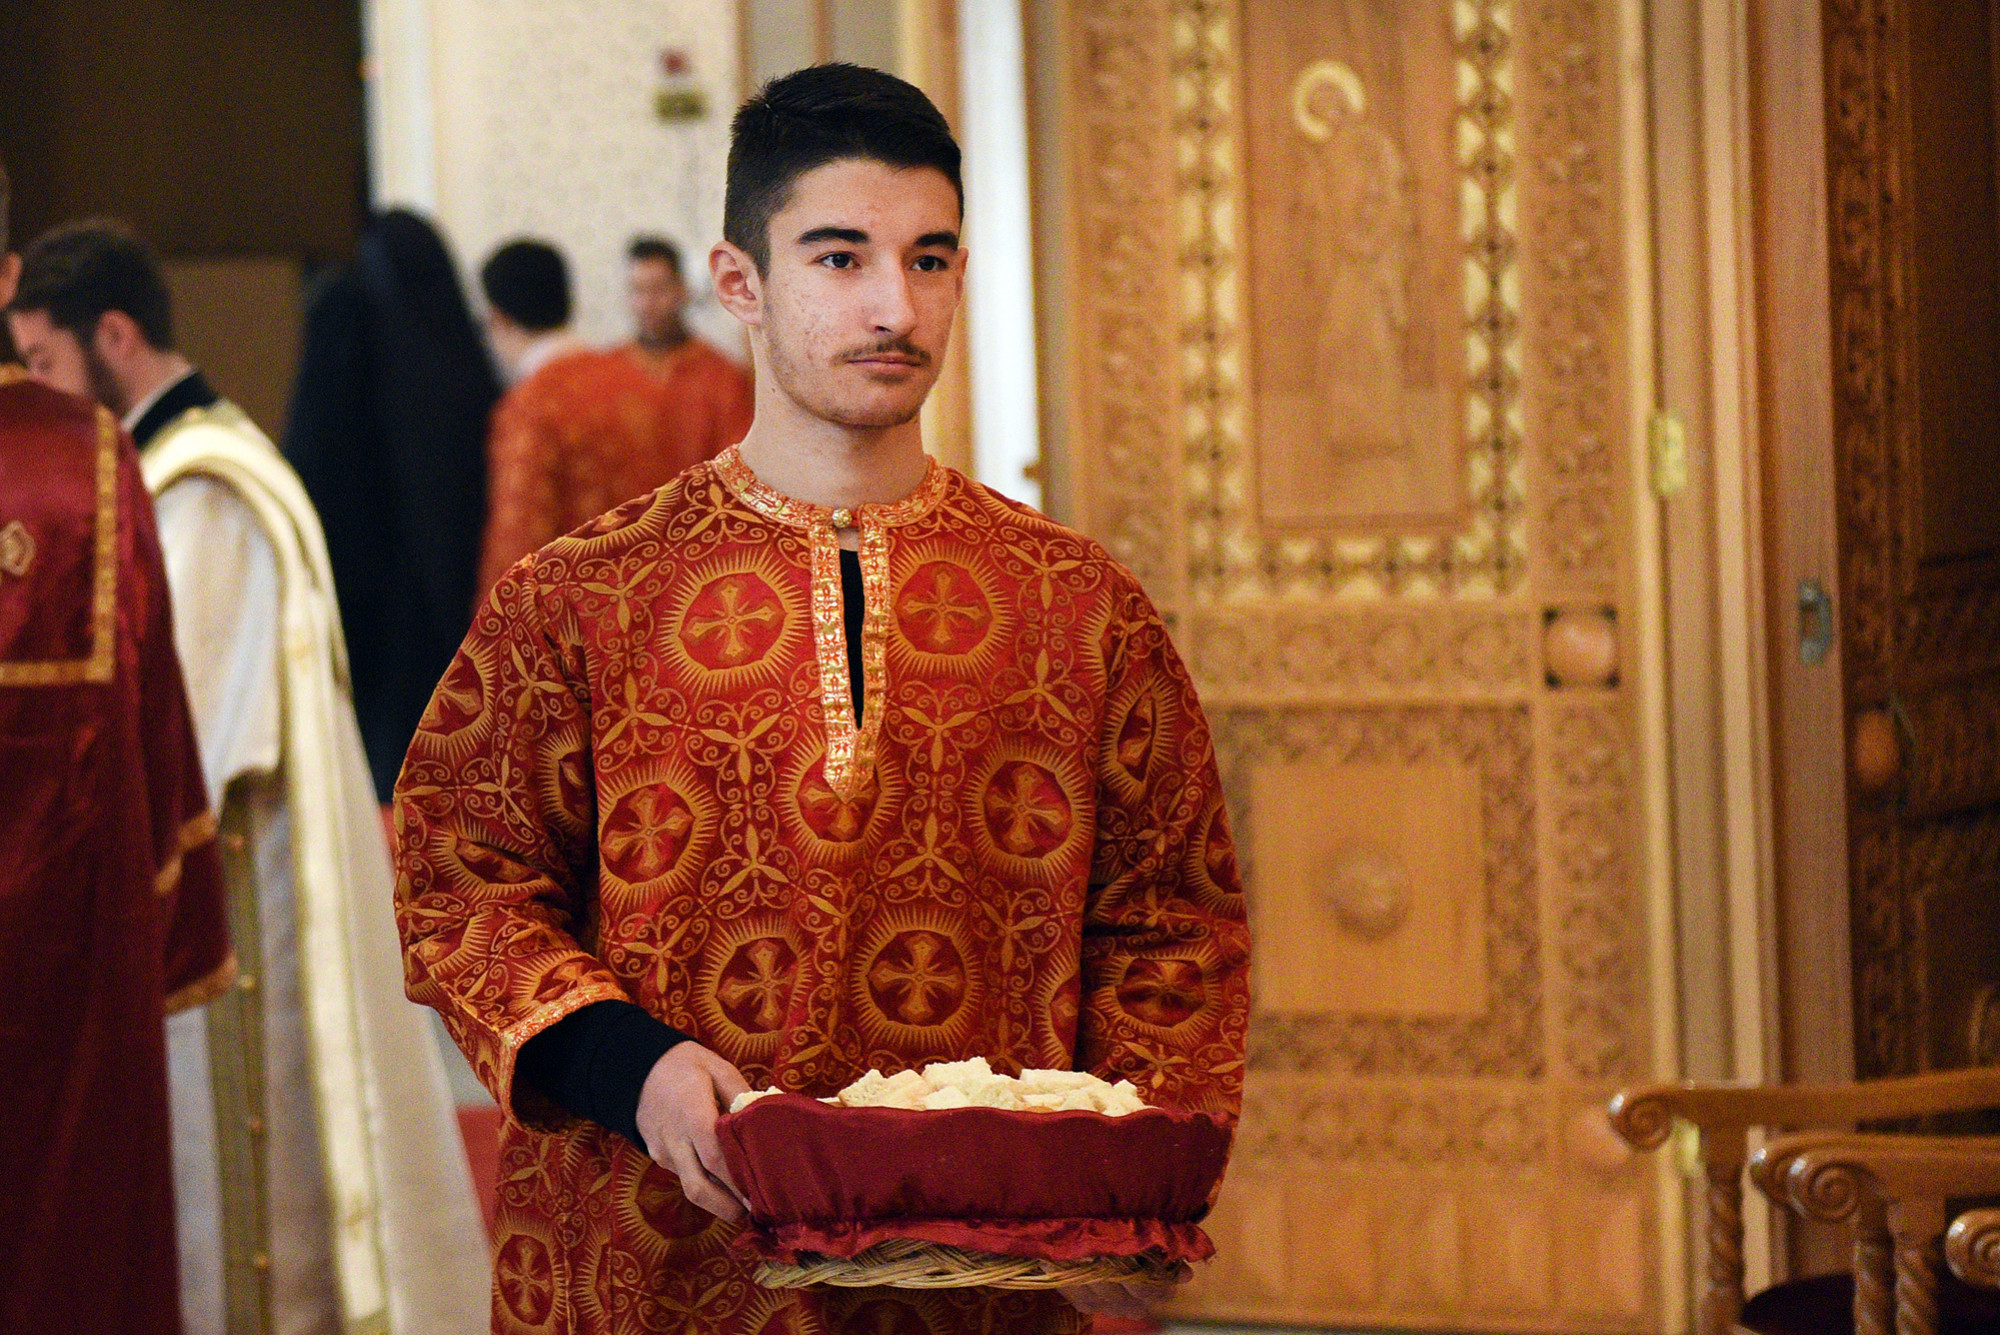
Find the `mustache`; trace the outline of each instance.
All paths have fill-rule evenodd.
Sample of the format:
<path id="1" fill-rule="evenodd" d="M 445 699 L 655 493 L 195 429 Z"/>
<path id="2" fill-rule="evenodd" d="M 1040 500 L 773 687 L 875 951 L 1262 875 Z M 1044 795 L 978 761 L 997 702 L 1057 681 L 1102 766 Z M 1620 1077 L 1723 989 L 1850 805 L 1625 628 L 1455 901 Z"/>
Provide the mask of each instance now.
<path id="1" fill-rule="evenodd" d="M 895 354 L 908 357 L 919 366 L 928 366 L 931 360 L 930 354 L 905 339 L 891 339 L 865 348 L 853 350 L 841 354 L 840 361 L 844 363 L 876 357 L 886 354 Z"/>

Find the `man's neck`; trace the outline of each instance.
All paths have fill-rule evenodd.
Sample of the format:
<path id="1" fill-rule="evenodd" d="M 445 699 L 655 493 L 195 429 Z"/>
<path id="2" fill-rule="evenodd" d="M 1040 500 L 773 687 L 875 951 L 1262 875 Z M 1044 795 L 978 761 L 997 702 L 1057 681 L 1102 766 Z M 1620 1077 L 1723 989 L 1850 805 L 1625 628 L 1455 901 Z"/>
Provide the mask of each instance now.
<path id="1" fill-rule="evenodd" d="M 168 388 L 193 370 L 192 364 L 180 353 L 168 350 L 148 353 L 137 359 L 118 380 L 120 403 L 109 405 L 123 418 L 130 417 L 140 406 L 149 404 Z"/>
<path id="2" fill-rule="evenodd" d="M 679 349 L 689 340 L 689 333 L 684 323 L 676 319 L 668 330 L 656 335 L 641 332 L 636 339 L 637 346 L 644 352 L 654 357 L 663 357 Z"/>
<path id="3" fill-rule="evenodd" d="M 520 346 L 511 364 L 511 377 L 516 382 L 527 379 L 549 362 L 581 345 L 575 338 L 569 326 L 560 327 L 530 334 Z"/>
<path id="4" fill-rule="evenodd" d="M 923 447 L 919 421 L 884 428 L 854 428 L 824 421 L 802 410 L 779 390 L 767 375 L 759 378 L 755 421 L 739 448 L 741 458 L 763 483 L 794 499 L 835 509 L 900 501 L 920 486 L 929 466 Z"/>

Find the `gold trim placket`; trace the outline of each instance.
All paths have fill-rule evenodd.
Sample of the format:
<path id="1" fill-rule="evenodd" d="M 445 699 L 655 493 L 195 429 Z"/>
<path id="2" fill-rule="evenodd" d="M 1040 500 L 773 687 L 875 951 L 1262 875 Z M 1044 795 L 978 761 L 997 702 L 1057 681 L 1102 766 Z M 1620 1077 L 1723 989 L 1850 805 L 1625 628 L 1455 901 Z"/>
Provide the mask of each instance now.
<path id="1" fill-rule="evenodd" d="M 766 519 L 805 531 L 809 542 L 813 633 L 819 669 L 821 704 L 827 728 L 825 771 L 826 786 L 844 802 L 853 802 L 872 792 L 886 691 L 886 644 L 890 608 L 889 531 L 927 516 L 942 501 L 951 474 L 929 458 L 925 475 L 908 497 L 892 503 L 830 508 L 790 498 L 758 480 L 734 446 L 712 461 L 718 476 L 742 504 Z M 856 720 L 849 676 L 838 533 L 851 528 L 857 532 L 865 605 L 861 644 L 864 685 L 861 718 Z"/>

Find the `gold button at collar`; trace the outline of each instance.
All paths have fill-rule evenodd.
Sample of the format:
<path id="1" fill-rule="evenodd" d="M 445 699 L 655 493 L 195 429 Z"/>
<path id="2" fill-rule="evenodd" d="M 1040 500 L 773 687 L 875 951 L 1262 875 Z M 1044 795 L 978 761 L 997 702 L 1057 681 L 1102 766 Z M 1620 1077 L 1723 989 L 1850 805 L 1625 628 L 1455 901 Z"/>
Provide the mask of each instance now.
<path id="1" fill-rule="evenodd" d="M 831 516 L 831 524 L 837 530 L 850 529 L 855 526 L 853 511 L 846 508 L 833 509 Z"/>

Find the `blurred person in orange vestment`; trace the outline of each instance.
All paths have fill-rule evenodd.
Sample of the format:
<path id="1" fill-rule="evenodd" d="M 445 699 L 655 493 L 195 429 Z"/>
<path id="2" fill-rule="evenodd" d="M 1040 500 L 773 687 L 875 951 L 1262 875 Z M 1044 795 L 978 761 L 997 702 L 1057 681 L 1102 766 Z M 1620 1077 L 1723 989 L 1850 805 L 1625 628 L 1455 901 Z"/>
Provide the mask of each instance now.
<path id="1" fill-rule="evenodd" d="M 713 457 L 748 433 L 755 407 L 749 376 L 730 358 L 690 331 L 684 317 L 690 298 L 679 249 L 664 238 L 643 236 L 634 239 L 628 248 L 627 289 L 637 336 L 622 349 L 661 381 L 669 447 L 661 461 L 676 473 Z"/>
<path id="2" fill-rule="evenodd" d="M 558 250 L 537 240 L 516 240 L 495 251 L 481 271 L 491 342 L 513 383 L 494 414 L 489 443 L 488 517 L 480 567 L 483 593 L 512 562 L 631 498 L 644 494 L 738 440 L 749 427 L 752 406 L 747 377 L 721 354 L 689 335 L 680 317 L 687 299 L 674 250 L 661 241 L 636 244 L 629 279 L 640 335 L 635 343 L 612 351 L 591 350 L 569 332 L 572 304 L 567 266 Z"/>
<path id="3" fill-rule="evenodd" d="M 174 644 L 166 570 L 137 455 L 106 408 L 30 380 L 20 366 L 0 363 L 0 969 L 8 997 L 0 1040 L 0 1330 L 178 1335 L 181 1330 L 164 1017 L 225 991 L 238 969 L 228 950 L 222 869 L 188 702 Z M 0 310 L 13 299 L 22 261 L 6 249 L 7 178 L 0 169 Z"/>
<path id="4" fill-rule="evenodd" d="M 936 462 L 924 452 L 918 414 L 941 366 L 964 281 L 959 151 L 943 118 L 919 90 L 888 74 L 835 63 L 776 79 L 737 112 L 721 242 L 709 254 L 719 300 L 748 329 L 757 372 L 755 421 L 742 443 L 513 564 L 498 580 L 426 713 L 397 786 L 398 902 L 410 997 L 435 1007 L 506 1114 L 494 1243 L 493 1329 L 506 1335 L 622 1335 L 644 1331 L 1038 1335 L 1085 1330 L 1089 1311 L 1135 1315 L 1167 1286 L 1101 1284 L 1056 1292 L 758 1287 L 754 1259 L 730 1247 L 747 1211 L 715 1136 L 718 1111 L 752 1085 L 829 1096 L 862 1074 L 984 1055 L 996 1069 L 1072 1068 L 1133 1081 L 1151 1104 L 1237 1116 L 1250 1001 L 1244 905 L 1208 725 L 1160 616 L 1134 578 L 1096 543 Z"/>

